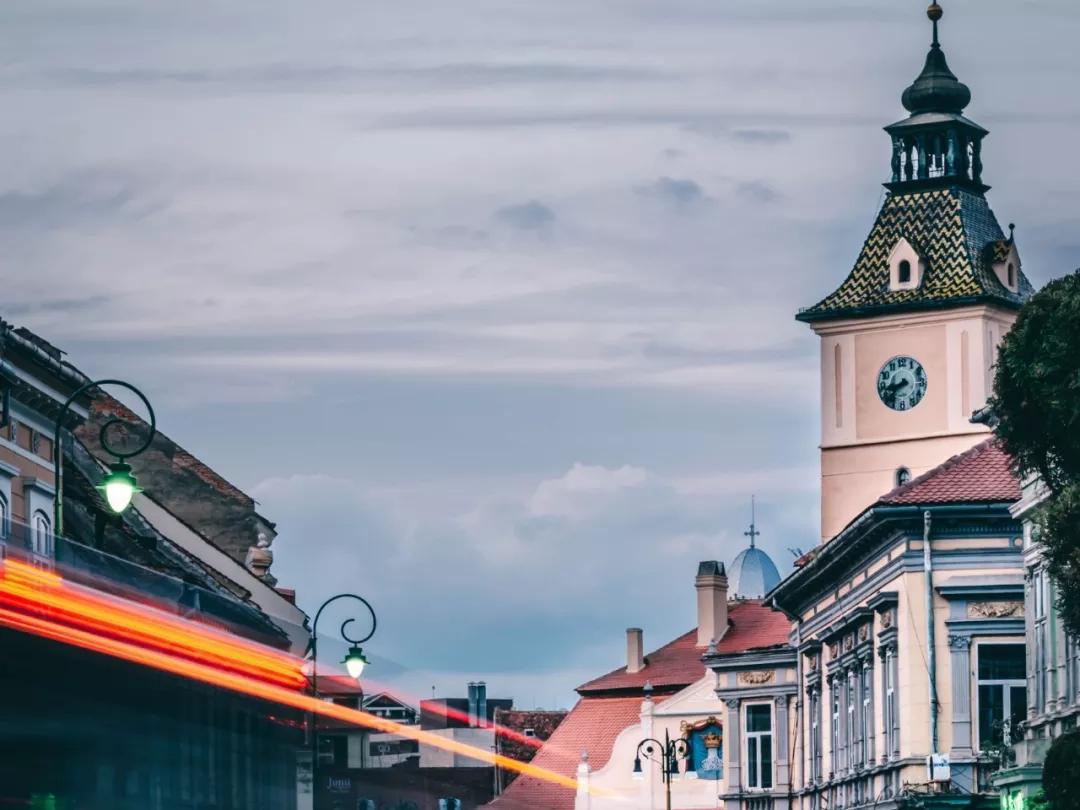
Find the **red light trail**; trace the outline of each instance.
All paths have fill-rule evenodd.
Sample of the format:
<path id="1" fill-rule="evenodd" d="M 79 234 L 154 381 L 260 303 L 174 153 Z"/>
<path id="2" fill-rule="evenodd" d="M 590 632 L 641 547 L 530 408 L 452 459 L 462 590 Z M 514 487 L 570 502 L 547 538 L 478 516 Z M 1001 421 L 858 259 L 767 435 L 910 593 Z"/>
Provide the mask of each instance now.
<path id="1" fill-rule="evenodd" d="M 55 573 L 8 558 L 0 564 L 0 625 L 303 711 L 414 740 L 576 790 L 576 779 L 426 731 L 308 696 L 300 659 L 155 608 L 138 605 L 68 582 Z"/>

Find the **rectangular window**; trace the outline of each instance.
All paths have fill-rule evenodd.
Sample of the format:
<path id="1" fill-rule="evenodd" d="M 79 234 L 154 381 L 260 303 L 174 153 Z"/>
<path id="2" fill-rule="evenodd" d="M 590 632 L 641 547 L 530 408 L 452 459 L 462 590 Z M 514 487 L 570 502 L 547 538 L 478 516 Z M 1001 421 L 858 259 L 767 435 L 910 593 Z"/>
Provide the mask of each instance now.
<path id="1" fill-rule="evenodd" d="M 812 780 L 817 781 L 821 779 L 821 748 L 822 744 L 821 735 L 821 692 L 815 687 L 811 692 L 810 699 L 810 723 L 811 731 L 810 750 L 810 767 Z"/>
<path id="2" fill-rule="evenodd" d="M 840 680 L 835 678 L 830 683 L 830 694 L 832 705 L 830 731 L 831 753 L 830 760 L 832 773 L 836 774 L 839 770 L 839 746 L 840 736 L 839 732 L 840 722 Z"/>
<path id="3" fill-rule="evenodd" d="M 751 704 L 746 707 L 747 782 L 747 786 L 753 789 L 770 790 L 773 784 L 772 709 L 769 704 Z"/>
<path id="4" fill-rule="evenodd" d="M 862 714 L 861 733 L 861 756 L 863 764 L 867 764 L 870 758 L 874 757 L 873 731 L 872 672 L 872 668 L 868 665 L 864 665 L 861 671 Z"/>
<path id="5" fill-rule="evenodd" d="M 977 649 L 978 719 L 979 743 L 981 750 L 1002 742 L 1007 730 L 1011 739 L 1015 739 L 1017 725 L 1023 721 L 1026 715 L 1027 693 L 1025 675 L 1025 646 L 1021 644 L 980 644 Z"/>
<path id="6" fill-rule="evenodd" d="M 846 698 L 847 702 L 845 735 L 847 742 L 847 754 L 846 767 L 853 768 L 859 763 L 857 758 L 858 738 L 857 715 L 858 700 L 856 693 L 856 676 L 853 670 L 847 673 L 847 687 Z"/>
<path id="7" fill-rule="evenodd" d="M 897 678 L 896 667 L 897 669 L 896 655 L 892 649 L 888 649 L 886 653 L 884 674 L 885 688 L 885 696 L 884 717 L 886 736 L 886 756 L 891 757 L 897 754 L 899 749 L 896 684 Z"/>

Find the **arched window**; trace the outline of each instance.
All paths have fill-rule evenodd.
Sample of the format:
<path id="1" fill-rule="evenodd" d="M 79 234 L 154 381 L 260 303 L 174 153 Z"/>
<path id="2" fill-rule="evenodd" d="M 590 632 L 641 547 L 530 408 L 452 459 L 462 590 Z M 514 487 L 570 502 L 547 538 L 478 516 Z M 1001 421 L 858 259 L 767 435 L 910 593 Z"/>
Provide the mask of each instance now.
<path id="1" fill-rule="evenodd" d="M 897 487 L 902 486 L 910 481 L 912 476 L 910 470 L 905 467 L 899 467 L 895 473 L 895 484 Z"/>
<path id="2" fill-rule="evenodd" d="M 0 538 L 7 538 L 9 531 L 9 521 L 10 515 L 8 502 L 4 496 L 5 495 L 0 494 Z"/>
<path id="3" fill-rule="evenodd" d="M 44 512 L 39 510 L 33 514 L 31 538 L 32 550 L 35 554 L 45 556 L 52 556 L 53 540 L 50 520 Z"/>
<path id="4" fill-rule="evenodd" d="M 898 283 L 903 284 L 907 284 L 911 282 L 911 265 L 909 261 L 904 260 L 899 263 L 898 270 Z"/>
<path id="5" fill-rule="evenodd" d="M 1007 283 L 1010 288 L 1016 286 L 1015 275 L 1015 269 L 1014 264 L 1010 262 L 1007 266 Z"/>

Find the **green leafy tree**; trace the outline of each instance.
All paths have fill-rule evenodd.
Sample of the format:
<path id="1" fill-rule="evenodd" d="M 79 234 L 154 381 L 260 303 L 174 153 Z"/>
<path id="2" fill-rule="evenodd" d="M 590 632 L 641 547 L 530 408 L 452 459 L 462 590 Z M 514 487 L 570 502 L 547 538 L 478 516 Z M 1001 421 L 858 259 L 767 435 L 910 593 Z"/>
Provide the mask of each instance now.
<path id="1" fill-rule="evenodd" d="M 1005 450 L 1015 459 L 1020 474 L 1039 474 L 1051 494 L 1037 518 L 1037 530 L 1044 549 L 1048 571 L 1057 583 L 1063 621 L 1071 633 L 1080 635 L 1080 270 L 1047 285 L 1023 307 L 1014 326 L 1002 342 L 996 366 L 994 393 L 990 403 L 998 422 L 996 430 Z"/>
<path id="2" fill-rule="evenodd" d="M 1043 791 L 1050 810 L 1080 810 L 1080 732 L 1073 731 L 1056 738 L 1049 749 L 1044 763 L 1043 776 Z"/>

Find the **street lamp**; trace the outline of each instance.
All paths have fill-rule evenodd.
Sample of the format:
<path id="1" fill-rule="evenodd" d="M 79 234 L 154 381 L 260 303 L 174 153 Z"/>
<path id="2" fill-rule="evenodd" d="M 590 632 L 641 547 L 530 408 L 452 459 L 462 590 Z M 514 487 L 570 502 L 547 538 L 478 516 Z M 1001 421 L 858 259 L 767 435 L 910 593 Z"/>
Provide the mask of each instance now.
<path id="1" fill-rule="evenodd" d="M 360 645 L 366 642 L 374 635 L 377 624 L 376 614 L 368 601 L 362 597 L 351 593 L 341 593 L 326 600 L 318 609 L 313 620 L 309 645 L 311 653 L 311 690 L 314 697 L 319 698 L 318 679 L 317 649 L 318 641 L 318 624 L 322 613 L 331 603 L 343 599 L 351 599 L 362 604 L 370 615 L 371 627 L 369 633 L 361 638 L 352 638 L 347 632 L 347 628 L 355 619 L 350 617 L 340 626 L 340 634 L 343 640 L 350 645 L 343 662 L 350 677 L 359 681 L 366 666 L 369 662 Z M 318 748 L 317 720 L 318 714 L 312 711 L 311 725 L 312 783 L 312 797 L 313 807 L 317 800 L 318 790 L 317 770 L 319 753 Z"/>
<path id="2" fill-rule="evenodd" d="M 102 448 L 117 459 L 110 466 L 110 471 L 98 489 L 103 492 L 111 510 L 120 515 L 129 505 L 134 495 L 142 491 L 138 486 L 131 467 L 125 460 L 144 452 L 150 445 L 156 432 L 156 419 L 153 409 L 145 395 L 132 384 L 117 379 L 103 379 L 86 383 L 73 392 L 64 403 L 57 417 L 53 441 L 53 455 L 55 475 L 54 517 L 53 536 L 63 536 L 63 457 L 61 441 L 61 432 L 65 416 L 75 400 L 90 389 L 106 385 L 116 385 L 132 391 L 144 403 L 149 419 L 149 431 L 141 444 L 132 451 L 122 451 L 115 448 L 109 443 L 107 433 L 112 426 L 124 424 L 120 418 L 114 416 L 105 422 L 99 431 L 99 440 Z"/>
<path id="3" fill-rule="evenodd" d="M 664 743 L 652 738 L 645 738 L 638 743 L 633 765 L 633 778 L 639 780 L 644 778 L 642 759 L 660 764 L 661 776 L 665 788 L 666 804 L 667 810 L 671 810 L 671 782 L 679 777 L 679 760 L 689 758 L 689 744 L 685 738 L 670 739 L 669 733 L 665 729 Z"/>

